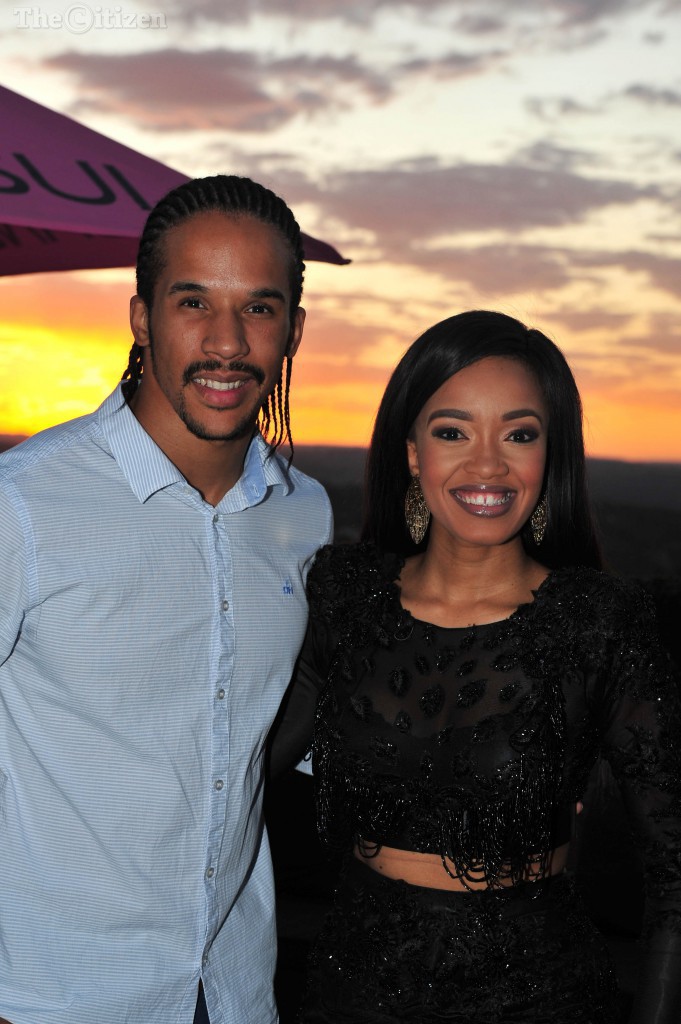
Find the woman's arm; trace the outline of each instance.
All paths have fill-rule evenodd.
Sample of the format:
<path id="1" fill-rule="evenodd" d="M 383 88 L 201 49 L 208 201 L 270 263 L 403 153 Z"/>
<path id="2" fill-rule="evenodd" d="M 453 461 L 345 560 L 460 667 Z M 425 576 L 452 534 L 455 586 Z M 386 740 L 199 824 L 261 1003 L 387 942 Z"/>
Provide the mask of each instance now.
<path id="1" fill-rule="evenodd" d="M 269 778 L 275 778 L 301 761 L 311 748 L 317 699 L 324 683 L 324 678 L 318 664 L 319 638 L 316 634 L 320 633 L 321 625 L 310 620 L 305 640 L 290 684 L 268 737 L 267 769 Z"/>

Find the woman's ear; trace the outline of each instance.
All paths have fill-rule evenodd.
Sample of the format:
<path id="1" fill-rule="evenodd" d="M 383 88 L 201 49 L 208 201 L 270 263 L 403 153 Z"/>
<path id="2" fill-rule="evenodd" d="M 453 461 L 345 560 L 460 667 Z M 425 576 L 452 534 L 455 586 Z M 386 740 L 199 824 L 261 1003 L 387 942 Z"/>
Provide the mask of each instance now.
<path id="1" fill-rule="evenodd" d="M 410 474 L 413 476 L 419 476 L 419 468 L 417 450 L 415 441 L 409 438 L 406 443 L 407 451 L 407 457 Z"/>

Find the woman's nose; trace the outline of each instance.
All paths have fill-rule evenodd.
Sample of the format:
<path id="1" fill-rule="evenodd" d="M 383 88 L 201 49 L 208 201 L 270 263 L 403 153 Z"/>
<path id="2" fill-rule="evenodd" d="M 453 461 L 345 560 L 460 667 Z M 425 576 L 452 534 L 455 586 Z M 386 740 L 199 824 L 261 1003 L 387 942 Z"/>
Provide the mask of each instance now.
<path id="1" fill-rule="evenodd" d="M 503 453 L 495 442 L 480 439 L 469 451 L 465 466 L 474 476 L 481 480 L 493 477 L 502 476 L 508 473 L 508 465 L 504 458 Z"/>

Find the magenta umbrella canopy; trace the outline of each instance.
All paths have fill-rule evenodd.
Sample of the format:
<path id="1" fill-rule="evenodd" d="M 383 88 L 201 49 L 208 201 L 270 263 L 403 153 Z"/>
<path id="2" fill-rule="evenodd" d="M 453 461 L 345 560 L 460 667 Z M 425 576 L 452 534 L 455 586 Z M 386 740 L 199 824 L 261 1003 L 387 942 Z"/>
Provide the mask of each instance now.
<path id="1" fill-rule="evenodd" d="M 0 86 L 0 275 L 135 265 L 138 240 L 149 211 L 167 191 L 188 180 L 187 176 L 102 135 L 69 118 Z M 328 243 L 303 233 L 305 259 L 336 264 L 349 263 Z"/>

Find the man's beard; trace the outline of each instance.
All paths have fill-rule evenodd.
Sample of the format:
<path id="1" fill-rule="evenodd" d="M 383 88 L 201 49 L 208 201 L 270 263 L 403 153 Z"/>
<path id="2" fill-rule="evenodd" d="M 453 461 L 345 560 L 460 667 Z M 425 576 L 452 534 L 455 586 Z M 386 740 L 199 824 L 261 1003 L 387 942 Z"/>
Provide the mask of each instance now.
<path id="1" fill-rule="evenodd" d="M 190 432 L 199 439 L 211 441 L 235 441 L 251 435 L 255 428 L 259 414 L 264 402 L 260 402 L 257 407 L 245 413 L 242 419 L 228 432 L 211 432 L 188 412 L 184 399 L 184 390 L 181 390 L 174 410 Z M 191 363 L 183 372 L 183 389 L 191 384 L 191 379 L 201 372 L 212 372 L 226 369 L 230 371 L 248 373 L 260 386 L 264 383 L 265 375 L 260 367 L 238 360 L 231 361 L 227 366 L 215 360 Z M 149 328 L 149 346 L 152 370 L 161 390 L 163 390 L 155 362 L 153 334 Z"/>

